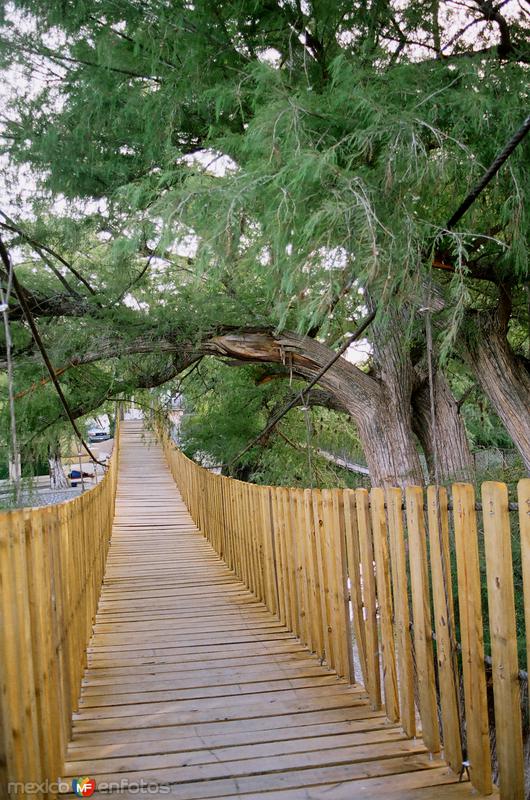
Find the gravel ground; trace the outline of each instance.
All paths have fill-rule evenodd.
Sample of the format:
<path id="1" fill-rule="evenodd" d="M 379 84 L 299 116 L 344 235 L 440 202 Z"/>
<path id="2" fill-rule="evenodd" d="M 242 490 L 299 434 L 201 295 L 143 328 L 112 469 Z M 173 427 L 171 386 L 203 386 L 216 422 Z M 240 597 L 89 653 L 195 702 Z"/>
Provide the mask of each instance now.
<path id="1" fill-rule="evenodd" d="M 19 501 L 15 507 L 39 507 L 60 503 L 66 500 L 70 500 L 82 493 L 80 487 L 61 490 L 40 489 L 36 488 L 29 492 L 23 492 Z M 0 507 L 9 508 L 15 506 L 12 495 L 5 493 L 0 493 Z"/>
<path id="2" fill-rule="evenodd" d="M 74 498 L 82 493 L 81 482 L 79 478 L 77 487 L 57 490 L 49 489 L 49 480 L 44 475 L 32 480 L 37 481 L 36 485 L 30 486 L 23 484 L 20 501 L 15 506 L 12 492 L 7 481 L 0 482 L 0 509 L 7 509 L 17 507 L 39 507 L 56 504 Z M 100 457 L 110 455 L 113 449 L 114 440 L 110 439 L 92 446 L 96 450 Z M 91 489 L 95 484 L 93 480 L 85 479 L 85 491 Z M 103 478 L 103 471 L 100 467 L 96 467 L 98 474 L 98 482 Z M 67 471 L 72 468 L 78 470 L 78 465 L 74 463 L 65 467 Z M 90 465 L 88 471 L 92 472 L 95 465 Z M 48 485 L 37 485 L 45 481 Z"/>

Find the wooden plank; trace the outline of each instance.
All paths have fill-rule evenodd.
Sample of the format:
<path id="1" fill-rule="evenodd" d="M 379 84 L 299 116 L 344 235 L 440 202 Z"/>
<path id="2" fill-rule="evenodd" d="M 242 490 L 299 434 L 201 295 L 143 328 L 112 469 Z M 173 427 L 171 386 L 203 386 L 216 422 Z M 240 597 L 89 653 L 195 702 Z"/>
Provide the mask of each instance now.
<path id="1" fill-rule="evenodd" d="M 444 755 L 454 770 L 459 773 L 462 763 L 462 752 L 460 726 L 459 687 L 452 588 L 449 536 L 448 501 L 446 488 L 430 486 L 427 491 L 427 498 L 431 573 L 436 639 L 436 655 L 438 671 Z"/>
<path id="2" fill-rule="evenodd" d="M 271 502 L 274 537 L 274 554 L 278 592 L 279 604 L 279 611 L 278 615 L 280 620 L 287 625 L 289 621 L 289 612 L 285 569 L 284 560 L 285 559 L 283 542 L 284 538 L 284 528 L 282 520 L 282 506 L 280 494 L 280 490 L 276 487 L 271 487 Z"/>
<path id="3" fill-rule="evenodd" d="M 524 599 L 524 608 L 526 643 L 526 669 L 530 670 L 530 478 L 520 479 L 517 486 L 518 510 L 518 516 L 520 536 Z"/>
<path id="4" fill-rule="evenodd" d="M 492 792 L 488 713 L 484 659 L 483 631 L 477 525 L 475 507 L 475 494 L 472 486 L 468 484 L 453 484 L 452 491 L 456 558 L 457 570 L 464 692 L 467 739 L 467 753 L 471 782 L 476 789 L 486 795 Z"/>
<path id="5" fill-rule="evenodd" d="M 293 521 L 290 491 L 287 487 L 281 489 L 284 538 L 285 565 L 288 591 L 290 613 L 289 616 L 289 629 L 298 636 L 300 632 L 297 585 L 296 564 L 295 532 L 293 528 L 294 519 Z"/>
<path id="6" fill-rule="evenodd" d="M 400 707 L 400 715 L 404 730 L 412 738 L 416 733 L 415 698 L 414 693 L 414 671 L 410 630 L 409 596 L 402 505 L 402 489 L 388 487 L 386 491 L 386 500 L 391 562 L 396 635 L 398 659 Z"/>
<path id="7" fill-rule="evenodd" d="M 291 524 L 293 535 L 293 545 L 295 560 L 296 589 L 298 600 L 298 614 L 299 636 L 302 642 L 310 647 L 310 630 L 309 599 L 308 593 L 307 568 L 308 560 L 304 505 L 304 494 L 302 489 L 289 489 L 291 516 Z"/>
<path id="8" fill-rule="evenodd" d="M 398 785 L 396 776 L 421 770 L 434 770 L 444 765 L 438 761 L 430 762 L 422 753 L 357 764 L 343 764 L 300 769 L 289 769 L 253 775 L 233 776 L 227 771 L 227 777 L 182 783 L 177 776 L 177 785 L 173 784 L 171 791 L 181 800 L 197 800 L 204 798 L 237 797 L 249 794 L 254 798 L 262 794 L 265 800 L 269 791 L 311 786 L 328 783 L 338 784 L 348 780 L 361 782 L 361 790 L 370 797 L 370 785 L 367 779 L 391 776 L 390 780 L 386 785 Z M 161 781 L 173 783 L 172 775 L 180 776 L 177 771 L 158 771 Z M 436 780 L 436 776 L 431 779 L 431 783 Z M 441 790 L 438 797 L 443 797 Z M 450 780 L 455 781 L 454 774 Z"/>
<path id="9" fill-rule="evenodd" d="M 429 587 L 426 546 L 426 536 L 423 505 L 423 488 L 409 485 L 405 490 L 407 524 L 409 540 L 409 557 L 414 633 L 415 654 L 420 714 L 424 741 L 431 752 L 436 753 L 440 751 L 440 743 L 436 696 Z"/>
<path id="10" fill-rule="evenodd" d="M 485 482 L 482 486 L 483 516 L 488 598 L 496 736 L 501 798 L 521 800 L 525 797 L 525 787 L 518 657 L 513 578 L 513 568 L 507 486 L 503 483 Z"/>
<path id="11" fill-rule="evenodd" d="M 305 769 L 333 767 L 343 764 L 348 766 L 361 765 L 369 772 L 372 765 L 398 758 L 423 755 L 426 749 L 421 742 L 402 739 L 392 741 L 380 742 L 309 751 L 278 753 L 273 756 L 261 756 L 257 754 L 250 758 L 246 753 L 242 759 L 230 758 L 225 762 L 222 758 L 203 761 L 199 757 L 171 755 L 145 756 L 132 760 L 126 771 L 131 781 L 139 781 L 155 769 L 159 780 L 182 785 L 202 781 L 205 785 L 220 778 L 275 774 L 281 771 L 297 771 L 302 774 Z M 91 761 L 95 770 L 91 773 L 101 781 L 111 782 L 119 781 L 123 773 L 112 768 L 119 765 L 105 760 Z M 105 766 L 110 767 L 109 771 L 105 770 Z"/>
<path id="12" fill-rule="evenodd" d="M 343 490 L 343 508 L 347 557 L 347 566 L 351 603 L 353 628 L 361 669 L 364 686 L 368 684 L 368 675 L 366 653 L 366 645 L 360 570 L 361 563 L 359 545 L 359 537 L 355 506 L 355 494 L 353 490 Z"/>
<path id="13" fill-rule="evenodd" d="M 270 612 L 276 614 L 278 610 L 278 597 L 276 571 L 274 556 L 273 531 L 272 527 L 271 510 L 270 487 L 261 487 L 259 498 L 260 498 L 261 522 L 264 552 L 265 574 L 265 601 Z"/>
<path id="14" fill-rule="evenodd" d="M 334 562 L 335 581 L 339 614 L 340 636 L 342 651 L 342 660 L 344 667 L 344 676 L 351 683 L 355 683 L 352 643 L 352 625 L 350 619 L 346 540 L 346 526 L 344 512 L 344 498 L 342 490 L 336 489 L 332 491 L 333 513 L 332 546 L 332 555 Z"/>
<path id="15" fill-rule="evenodd" d="M 365 613 L 365 629 L 367 672 L 368 681 L 366 688 L 370 697 L 372 708 L 377 711 L 381 706 L 381 699 L 379 647 L 377 624 L 376 591 L 373 546 L 369 507 L 369 495 L 366 489 L 356 489 L 356 507 L 361 561 L 363 601 Z"/>
<path id="16" fill-rule="evenodd" d="M 320 585 L 317 561 L 317 537 L 313 505 L 313 495 L 311 489 L 304 489 L 304 501 L 305 523 L 307 534 L 307 547 L 308 561 L 307 565 L 308 585 L 308 597 L 311 619 L 311 649 L 322 659 L 324 658 L 325 644 L 322 616 L 320 606 Z"/>
<path id="17" fill-rule="evenodd" d="M 328 622 L 332 644 L 333 659 L 329 665 L 341 676 L 349 674 L 348 658 L 345 645 L 349 638 L 349 628 L 346 624 L 345 610 L 343 593 L 342 566 L 338 564 L 336 557 L 341 558 L 341 552 L 340 539 L 337 543 L 337 533 L 340 538 L 340 525 L 337 510 L 333 504 L 333 491 L 324 489 L 321 494 L 322 498 L 322 517 L 323 525 L 321 529 L 322 549 L 322 557 L 325 565 L 326 583 L 326 594 L 328 602 Z"/>
<path id="18" fill-rule="evenodd" d="M 38 749 L 41 756 L 43 775 L 51 774 L 62 756 L 57 750 L 57 741 L 51 710 L 58 705 L 59 701 L 56 684 L 51 679 L 49 664 L 51 658 L 49 632 L 49 598 L 46 591 L 45 576 L 48 566 L 45 555 L 45 540 L 40 522 L 41 516 L 29 511 L 25 520 L 25 540 L 28 571 L 28 599 L 31 618 L 32 642 L 32 650 L 35 667 L 34 675 L 38 723 L 37 733 L 39 740 Z"/>
<path id="19" fill-rule="evenodd" d="M 374 556 L 376 568 L 376 579 L 381 637 L 381 655 L 383 667 L 383 677 L 385 708 L 388 718 L 395 723 L 400 717 L 397 674 L 395 655 L 395 638 L 393 621 L 394 615 L 392 599 L 390 566 L 385 507 L 385 497 L 383 488 L 375 488 L 370 491 L 371 519 L 373 538 Z"/>
<path id="20" fill-rule="evenodd" d="M 165 740 L 162 753 L 160 743 L 142 743 L 142 752 L 128 752 L 119 746 L 109 746 L 108 751 L 101 757 L 94 759 L 90 754 L 78 753 L 77 759 L 67 763 L 64 774 L 73 776 L 81 774 L 96 775 L 101 772 L 152 769 L 161 766 L 186 766 L 232 760 L 276 756 L 286 754 L 306 753 L 378 744 L 403 741 L 406 737 L 397 727 L 393 728 L 290 739 L 281 738 L 276 741 L 254 742 L 241 741 L 241 737 L 232 737 L 227 743 L 219 736 L 221 743 L 216 746 L 211 744 L 209 749 L 204 749 L 204 742 L 196 738 L 192 740 Z"/>
<path id="21" fill-rule="evenodd" d="M 317 564 L 319 587 L 319 595 L 318 599 L 322 621 L 324 652 L 324 658 L 330 669 L 334 665 L 336 656 L 334 647 L 336 647 L 332 617 L 332 604 L 330 594 L 330 586 L 328 576 L 328 564 L 324 520 L 323 499 L 321 490 L 313 489 L 312 496 Z"/>

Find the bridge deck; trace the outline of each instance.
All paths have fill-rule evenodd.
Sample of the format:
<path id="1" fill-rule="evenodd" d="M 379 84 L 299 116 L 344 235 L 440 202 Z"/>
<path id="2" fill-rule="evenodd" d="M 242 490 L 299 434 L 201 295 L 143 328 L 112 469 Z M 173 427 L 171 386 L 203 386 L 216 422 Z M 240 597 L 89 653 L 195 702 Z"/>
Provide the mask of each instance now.
<path id="1" fill-rule="evenodd" d="M 414 798 L 419 800 L 470 797 L 470 784 L 459 784 L 444 762 L 430 759 L 421 740 L 407 740 L 398 726 L 388 723 L 382 713 L 371 712 L 362 686 L 351 687 L 320 665 L 227 568 L 194 525 L 176 489 L 159 446 L 143 441 L 140 422 L 124 423 L 117 500 L 112 542 L 78 712 L 74 715 L 73 732 L 63 776 L 91 776 L 103 791 L 105 782 L 160 783 L 168 795 L 187 800 L 202 798 L 263 797 L 275 800 Z M 119 797 L 138 797 L 132 785 L 130 791 L 121 791 Z"/>

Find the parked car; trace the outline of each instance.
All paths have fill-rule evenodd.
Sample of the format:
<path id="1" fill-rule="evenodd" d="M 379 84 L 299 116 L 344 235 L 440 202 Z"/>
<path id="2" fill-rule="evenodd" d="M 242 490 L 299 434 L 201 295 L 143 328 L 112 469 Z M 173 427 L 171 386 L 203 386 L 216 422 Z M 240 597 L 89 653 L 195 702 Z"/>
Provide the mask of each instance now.
<path id="1" fill-rule="evenodd" d="M 89 443 L 95 443 L 108 440 L 111 438 L 110 433 L 107 431 L 99 429 L 93 429 L 88 431 L 88 435 Z"/>

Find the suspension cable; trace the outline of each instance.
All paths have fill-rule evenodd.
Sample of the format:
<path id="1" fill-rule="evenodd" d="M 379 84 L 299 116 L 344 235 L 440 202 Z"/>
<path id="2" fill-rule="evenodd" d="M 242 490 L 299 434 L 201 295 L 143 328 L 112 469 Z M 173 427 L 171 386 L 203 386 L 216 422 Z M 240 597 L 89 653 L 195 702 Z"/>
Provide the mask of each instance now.
<path id="1" fill-rule="evenodd" d="M 36 345 L 40 352 L 53 384 L 62 405 L 65 413 L 78 439 L 81 443 L 92 460 L 96 463 L 105 468 L 109 465 L 97 459 L 85 441 L 79 429 L 68 404 L 48 355 L 47 351 L 41 338 L 36 324 L 25 296 L 24 291 L 13 269 L 12 272 L 12 281 L 13 289 L 26 318 Z M 7 270 L 11 262 L 9 255 L 2 240 L 0 238 L 0 256 Z"/>
<path id="2" fill-rule="evenodd" d="M 366 329 L 372 322 L 376 315 L 376 310 L 373 310 L 358 327 L 354 332 L 343 344 L 330 360 L 324 365 L 301 392 L 296 394 L 266 426 L 256 437 L 252 440 L 235 456 L 226 464 L 222 466 L 229 468 L 274 428 L 283 417 L 298 403 L 301 397 L 304 403 L 303 392 L 307 394 L 324 375 L 337 361 L 354 341 L 359 338 Z"/>
<path id="3" fill-rule="evenodd" d="M 7 262 L 3 261 L 7 271 L 7 284 L 5 292 L 0 285 L 0 307 L 2 312 L 4 327 L 6 350 L 8 393 L 10 424 L 11 448 L 11 455 L 14 473 L 15 501 L 18 504 L 20 493 L 20 455 L 18 447 L 15 407 L 14 380 L 14 374 L 12 352 L 12 341 L 9 317 L 9 302 L 13 286 L 13 277 L 14 273 L 12 260 L 8 257 Z M 3 248 L 3 244 L 0 238 L 0 244 Z"/>
<path id="4" fill-rule="evenodd" d="M 515 149 L 530 131 L 530 115 L 528 115 L 520 127 L 511 138 L 503 149 L 497 156 L 476 185 L 466 197 L 447 223 L 446 230 L 451 230 L 467 211 L 486 187 Z"/>

